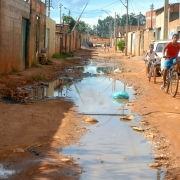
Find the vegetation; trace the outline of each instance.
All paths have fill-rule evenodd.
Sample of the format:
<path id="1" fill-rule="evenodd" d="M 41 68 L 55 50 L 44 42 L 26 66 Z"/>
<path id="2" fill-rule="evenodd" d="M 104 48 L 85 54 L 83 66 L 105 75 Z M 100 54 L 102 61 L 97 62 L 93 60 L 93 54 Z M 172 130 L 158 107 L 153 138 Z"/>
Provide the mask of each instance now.
<path id="1" fill-rule="evenodd" d="M 32 67 L 38 67 L 38 63 L 39 64 L 36 60 L 33 60 L 31 64 Z"/>
<path id="2" fill-rule="evenodd" d="M 20 71 L 18 69 L 14 68 L 12 68 L 12 72 L 14 73 L 18 73 Z"/>
<path id="3" fill-rule="evenodd" d="M 49 59 L 47 59 L 46 64 L 47 65 L 53 64 L 53 61 Z"/>
<path id="4" fill-rule="evenodd" d="M 37 82 L 42 81 L 46 81 L 47 79 L 45 75 L 36 75 L 32 76 L 32 79 Z"/>
<path id="5" fill-rule="evenodd" d="M 122 51 L 123 52 L 125 48 L 125 40 L 119 40 L 117 43 L 118 50 Z"/>
<path id="6" fill-rule="evenodd" d="M 109 38 L 110 35 L 113 34 L 114 30 L 114 17 L 110 16 L 107 16 L 106 18 L 102 20 L 100 19 L 98 20 L 98 24 L 92 27 L 88 24 L 83 21 L 80 20 L 76 27 L 76 30 L 84 34 L 97 35 L 103 38 Z M 140 25 L 145 25 L 146 20 L 144 15 L 140 14 L 137 15 L 133 13 L 130 13 L 129 16 L 129 26 L 137 26 L 138 24 L 138 17 L 140 20 Z M 63 21 L 65 24 L 69 24 L 69 27 L 70 31 L 72 30 L 76 22 L 76 20 L 70 16 L 65 16 L 63 17 Z M 118 27 L 127 25 L 126 24 L 126 14 L 124 14 L 120 17 L 118 14 L 116 18 L 116 23 Z"/>
<path id="7" fill-rule="evenodd" d="M 53 58 L 60 59 L 64 59 L 68 57 L 74 57 L 74 52 L 69 52 L 60 54 L 55 54 L 54 53 Z"/>

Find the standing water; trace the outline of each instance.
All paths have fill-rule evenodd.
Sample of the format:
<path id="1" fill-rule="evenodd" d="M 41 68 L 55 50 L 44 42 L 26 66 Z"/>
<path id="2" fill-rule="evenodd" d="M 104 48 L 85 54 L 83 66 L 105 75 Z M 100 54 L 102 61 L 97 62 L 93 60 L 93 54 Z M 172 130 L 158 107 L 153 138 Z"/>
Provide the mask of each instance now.
<path id="1" fill-rule="evenodd" d="M 96 180 L 105 179 L 110 180 L 114 179 L 129 180 L 158 180 L 163 179 L 164 175 L 161 173 L 161 169 L 152 169 L 148 167 L 148 164 L 153 162 L 154 160 L 150 153 L 152 149 L 149 148 L 148 140 L 138 133 L 132 130 L 131 125 L 137 125 L 137 121 L 141 119 L 138 115 L 135 115 L 134 121 L 126 122 L 121 121 L 120 116 L 113 116 L 113 114 L 131 114 L 131 110 L 126 106 L 125 102 L 116 102 L 112 100 L 113 93 L 125 90 L 130 96 L 129 102 L 133 100 L 133 90 L 127 87 L 122 82 L 101 76 L 102 77 L 91 77 L 85 78 L 81 81 L 71 85 L 69 91 L 63 87 L 63 91 L 68 97 L 72 98 L 78 107 L 79 113 L 92 114 L 99 114 L 93 117 L 99 121 L 99 123 L 88 127 L 90 130 L 87 134 L 83 136 L 80 142 L 76 145 L 71 146 L 63 150 L 62 153 L 68 156 L 74 157 L 77 162 L 85 169 L 81 176 L 81 180 Z M 98 73 L 102 74 L 103 72 L 108 73 L 108 68 L 93 65 L 85 68 L 84 71 L 98 74 Z"/>
<path id="2" fill-rule="evenodd" d="M 163 179 L 164 175 L 162 172 L 161 168 L 153 169 L 148 167 L 148 164 L 154 162 L 153 157 L 149 154 L 152 150 L 149 146 L 148 140 L 139 133 L 135 132 L 130 126 L 137 125 L 141 117 L 135 114 L 134 120 L 123 122 L 118 114 L 131 114 L 131 109 L 127 106 L 125 101 L 114 101 L 111 96 L 116 92 L 125 91 L 130 95 L 129 102 L 134 99 L 132 87 L 131 88 L 119 81 L 104 76 L 102 75 L 114 72 L 119 66 L 118 64 L 114 65 L 110 64 L 93 63 L 86 67 L 80 67 L 69 69 L 76 71 L 84 72 L 84 76 L 73 78 L 68 75 L 69 79 L 66 77 L 63 81 L 65 82 L 63 85 L 57 86 L 57 84 L 63 80 L 59 78 L 58 82 L 53 82 L 49 84 L 49 87 L 42 90 L 43 96 L 66 97 L 74 101 L 78 108 L 78 112 L 81 114 L 91 114 L 93 118 L 97 119 L 99 122 L 86 128 L 89 128 L 89 132 L 85 134 L 77 145 L 73 145 L 64 149 L 61 153 L 68 156 L 74 157 L 78 164 L 84 168 L 84 171 L 81 176 L 81 180 L 114 180 L 159 180 Z M 40 98 L 42 93 L 39 91 L 34 95 L 37 96 L 40 92 Z M 97 74 L 92 76 L 89 74 Z M 71 76 L 73 76 L 72 72 Z"/>

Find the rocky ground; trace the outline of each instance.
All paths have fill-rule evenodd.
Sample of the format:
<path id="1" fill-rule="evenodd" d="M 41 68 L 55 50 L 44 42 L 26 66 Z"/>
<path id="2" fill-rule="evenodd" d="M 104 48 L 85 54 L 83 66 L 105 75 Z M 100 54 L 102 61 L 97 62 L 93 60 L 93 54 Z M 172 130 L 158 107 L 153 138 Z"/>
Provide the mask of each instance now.
<path id="1" fill-rule="evenodd" d="M 61 149 L 70 145 L 70 144 L 77 143 L 81 136 L 89 130 L 84 127 L 84 122 L 82 117 L 76 114 L 76 107 L 72 102 L 59 99 L 50 100 L 46 99 L 40 101 L 30 100 L 26 98 L 27 94 L 17 91 L 15 87 L 23 87 L 26 85 L 38 86 L 44 82 L 49 82 L 55 79 L 60 69 L 70 66 L 80 65 L 82 60 L 90 57 L 92 61 L 115 62 L 121 62 L 121 68 L 119 73 L 107 75 L 113 78 L 122 80 L 132 86 L 136 92 L 136 99 L 130 105 L 133 111 L 142 116 L 141 124 L 145 131 L 144 136 L 148 138 L 155 150 L 156 158 L 154 163 L 149 166 L 162 166 L 167 168 L 166 180 L 180 179 L 180 155 L 179 151 L 180 147 L 180 104 L 179 106 L 180 92 L 175 99 L 168 94 L 159 89 L 162 82 L 161 76 L 157 78 L 157 84 L 147 81 L 145 74 L 145 67 L 141 57 L 124 57 L 122 53 L 115 53 L 111 48 L 110 52 L 103 52 L 101 48 L 95 49 L 91 48 L 90 50 L 80 50 L 76 52 L 82 59 L 70 60 L 52 59 L 53 64 L 49 65 L 39 65 L 36 67 L 29 68 L 21 72 L 15 72 L 8 74 L 0 74 L 0 91 L 1 95 L 0 106 L 0 135 L 1 139 L 0 144 L 0 167 L 2 163 L 4 170 L 14 170 L 18 172 L 9 179 L 15 180 L 24 179 L 28 180 L 36 179 L 40 180 L 51 179 L 79 179 L 80 175 L 83 171 L 83 168 L 78 166 L 76 159 L 64 157 L 60 152 Z M 8 96 L 12 98 L 1 99 Z M 18 101 L 23 103 L 15 103 Z M 41 154 L 36 155 L 38 152 Z"/>

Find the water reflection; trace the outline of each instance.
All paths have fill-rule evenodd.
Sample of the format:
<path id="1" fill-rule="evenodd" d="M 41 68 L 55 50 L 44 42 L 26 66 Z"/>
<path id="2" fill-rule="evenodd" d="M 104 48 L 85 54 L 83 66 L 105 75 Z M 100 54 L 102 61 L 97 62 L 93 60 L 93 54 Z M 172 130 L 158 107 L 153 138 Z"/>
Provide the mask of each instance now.
<path id="1" fill-rule="evenodd" d="M 115 81 L 111 79 L 102 77 L 91 77 L 83 79 L 81 82 L 76 83 L 77 88 L 81 96 L 79 96 L 75 87 L 71 86 L 72 91 L 68 92 L 69 97 L 71 97 L 79 108 L 79 112 L 94 114 L 97 113 L 101 114 L 92 116 L 99 121 L 99 125 L 89 126 L 90 132 L 84 136 L 80 142 L 84 146 L 72 146 L 69 148 L 63 150 L 63 154 L 70 155 L 76 158 L 80 158 L 78 163 L 83 166 L 86 172 L 82 174 L 81 178 L 82 180 L 107 179 L 129 179 L 127 180 L 142 179 L 156 179 L 157 173 L 155 169 L 150 169 L 147 165 L 153 161 L 151 156 L 149 155 L 151 151 L 148 146 L 148 142 L 145 138 L 134 132 L 129 126 L 130 121 L 125 123 L 121 121 L 119 116 L 113 116 L 113 114 L 131 114 L 130 109 L 126 105 L 125 99 L 117 103 L 113 103 L 112 94 L 118 91 L 126 91 L 130 96 L 130 102 L 133 98 L 133 89 L 126 89 L 125 85 L 119 81 Z M 134 121 L 135 125 L 140 118 L 136 114 Z M 164 175 L 160 174 L 160 179 L 162 179 Z M 103 116 L 109 113 L 112 115 Z"/>
<path id="2" fill-rule="evenodd" d="M 61 71 L 62 75 L 54 81 L 49 83 L 44 84 L 44 85 L 33 88 L 33 90 L 30 90 L 30 87 L 26 87 L 25 90 L 29 90 L 29 98 L 36 100 L 39 99 L 43 99 L 48 97 L 52 98 L 53 97 L 68 97 L 68 92 L 72 90 L 71 89 L 70 87 L 74 84 L 79 83 L 84 79 L 82 78 L 93 77 L 92 74 L 102 74 L 113 73 L 114 71 L 114 69 L 119 68 L 119 64 L 98 63 L 92 63 L 88 66 L 83 66 L 71 67 L 67 69 L 65 69 Z M 112 90 L 115 91 L 116 91 L 116 81 L 113 81 L 112 84 Z M 68 75 L 64 76 L 64 73 Z M 103 79 L 106 80 L 106 79 L 107 78 Z"/>
<path id="3" fill-rule="evenodd" d="M 8 170 L 4 168 L 3 164 L 0 163 L 0 179 L 9 179 L 9 176 L 13 175 L 14 173 L 15 175 L 15 170 Z"/>

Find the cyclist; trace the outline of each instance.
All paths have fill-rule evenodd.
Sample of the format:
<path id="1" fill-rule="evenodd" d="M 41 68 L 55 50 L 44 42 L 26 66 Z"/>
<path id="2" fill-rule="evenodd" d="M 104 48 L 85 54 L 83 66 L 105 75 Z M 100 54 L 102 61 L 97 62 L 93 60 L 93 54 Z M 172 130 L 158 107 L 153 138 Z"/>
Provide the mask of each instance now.
<path id="1" fill-rule="evenodd" d="M 154 45 L 152 44 L 149 45 L 149 50 L 147 51 L 145 55 L 146 67 L 146 74 L 148 79 L 149 77 L 149 72 L 152 61 L 154 61 L 156 58 L 157 56 L 160 60 L 160 58 L 154 50 Z"/>
<path id="2" fill-rule="evenodd" d="M 180 50 L 180 44 L 177 42 L 179 38 L 179 35 L 178 34 L 174 34 L 172 37 L 172 42 L 170 42 L 164 46 L 163 50 L 162 51 L 163 58 L 165 58 L 164 65 L 163 82 L 162 86 L 161 84 L 161 89 L 164 89 L 165 87 L 165 82 L 167 75 L 168 68 L 171 67 L 172 64 L 176 64 L 175 66 L 175 70 L 178 72 L 180 65 L 180 64 L 177 58 L 178 56 L 178 54 Z M 165 55 L 166 52 L 166 57 Z"/>

